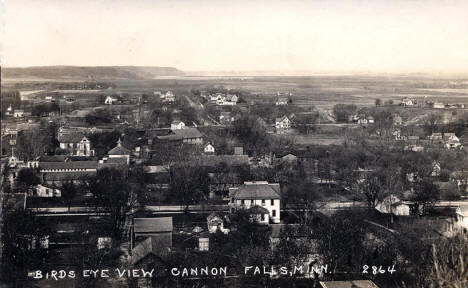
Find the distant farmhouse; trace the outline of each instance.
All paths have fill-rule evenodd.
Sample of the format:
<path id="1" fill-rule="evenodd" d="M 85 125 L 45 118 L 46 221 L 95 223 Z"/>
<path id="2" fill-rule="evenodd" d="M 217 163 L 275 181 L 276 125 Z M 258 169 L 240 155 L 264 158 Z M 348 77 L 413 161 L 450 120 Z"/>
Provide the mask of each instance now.
<path id="1" fill-rule="evenodd" d="M 275 103 L 276 107 L 277 106 L 289 105 L 288 104 L 290 100 L 290 96 L 291 98 L 292 94 L 291 92 L 285 93 L 278 92 L 277 95 L 277 99 Z"/>
<path id="2" fill-rule="evenodd" d="M 161 94 L 160 98 L 163 103 L 174 103 L 175 101 L 175 94 L 170 90 L 163 94 L 161 92 Z"/>
<path id="3" fill-rule="evenodd" d="M 210 95 L 210 100 L 211 102 L 220 106 L 235 106 L 239 100 L 239 97 L 235 94 L 231 94 L 227 93 L 227 94 L 220 93 L 216 93 L 212 95 Z"/>
<path id="4" fill-rule="evenodd" d="M 408 98 L 403 98 L 401 101 L 401 105 L 404 106 L 412 106 L 416 105 L 416 101 L 414 99 Z"/>

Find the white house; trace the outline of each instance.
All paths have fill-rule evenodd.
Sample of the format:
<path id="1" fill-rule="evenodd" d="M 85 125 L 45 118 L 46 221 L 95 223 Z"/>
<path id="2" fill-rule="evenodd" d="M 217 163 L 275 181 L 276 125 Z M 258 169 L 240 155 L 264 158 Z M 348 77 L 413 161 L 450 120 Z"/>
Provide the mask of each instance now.
<path id="1" fill-rule="evenodd" d="M 410 215 L 410 206 L 402 201 L 397 197 L 393 195 L 390 195 L 382 200 L 381 202 L 376 205 L 375 209 L 382 213 L 387 214 L 391 214 L 389 213 L 399 216 L 406 216 Z"/>
<path id="2" fill-rule="evenodd" d="M 162 102 L 167 103 L 171 103 L 175 102 L 175 94 L 170 90 L 165 93 L 166 94 L 161 95 L 161 98 Z"/>
<path id="3" fill-rule="evenodd" d="M 459 138 L 454 134 L 456 133 L 444 133 L 443 138 L 444 142 L 445 140 L 445 145 L 447 149 L 451 150 L 452 149 L 461 148 L 461 144 Z"/>
<path id="4" fill-rule="evenodd" d="M 441 102 L 434 102 L 433 104 L 433 108 L 440 109 L 446 108 L 445 107 L 445 105 Z"/>
<path id="5" fill-rule="evenodd" d="M 15 118 L 19 118 L 24 117 L 24 110 L 15 110 L 13 114 Z"/>
<path id="6" fill-rule="evenodd" d="M 104 101 L 104 104 L 109 105 L 113 105 L 115 101 L 116 101 L 118 100 L 110 96 L 107 96 Z"/>
<path id="7" fill-rule="evenodd" d="M 231 211 L 239 209 L 246 209 L 257 219 L 259 223 L 267 224 L 271 221 L 273 223 L 280 223 L 280 201 L 281 197 L 280 186 L 278 183 L 269 183 L 266 181 L 253 181 L 251 182 L 244 182 L 244 184 L 239 187 L 229 189 L 230 199 L 229 205 L 231 209 Z"/>
<path id="8" fill-rule="evenodd" d="M 215 149 L 213 145 L 209 142 L 205 145 L 204 149 L 204 153 L 210 154 L 214 154 L 215 153 Z"/>
<path id="9" fill-rule="evenodd" d="M 291 123 L 288 117 L 286 116 L 282 116 L 284 117 L 276 118 L 275 125 L 276 129 L 281 129 L 286 130 L 290 128 L 291 127 Z"/>
<path id="10" fill-rule="evenodd" d="M 41 197 L 47 198 L 56 197 L 61 197 L 61 190 L 53 187 L 49 187 L 39 184 L 35 187 L 35 190 L 36 196 Z"/>
<path id="11" fill-rule="evenodd" d="M 216 233 L 218 230 L 225 234 L 229 233 L 230 230 L 225 228 L 224 227 L 224 222 L 222 218 L 222 217 L 215 213 L 211 213 L 207 218 L 207 224 L 209 233 Z"/>
<path id="12" fill-rule="evenodd" d="M 90 156 L 94 156 L 94 150 L 91 149 L 91 143 L 89 139 L 81 133 L 72 133 L 70 134 L 63 134 L 59 135 L 58 140 L 60 144 L 59 147 L 62 149 L 67 151 L 69 155 L 74 156 L 84 156 L 88 157 Z"/>
<path id="13" fill-rule="evenodd" d="M 185 123 L 181 121 L 173 121 L 171 124 L 171 130 L 176 130 L 185 129 Z"/>
<path id="14" fill-rule="evenodd" d="M 409 98 L 403 98 L 401 101 L 401 105 L 406 106 L 414 106 L 416 104 L 414 100 Z"/>

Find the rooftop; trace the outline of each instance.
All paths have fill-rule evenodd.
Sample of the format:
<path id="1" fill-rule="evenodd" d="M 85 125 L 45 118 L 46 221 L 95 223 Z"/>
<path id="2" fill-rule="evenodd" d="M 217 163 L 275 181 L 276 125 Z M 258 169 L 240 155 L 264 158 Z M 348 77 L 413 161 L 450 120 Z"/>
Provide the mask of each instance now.
<path id="1" fill-rule="evenodd" d="M 232 197 L 236 199 L 263 199 L 261 198 L 270 199 L 280 199 L 280 185 L 277 183 L 273 183 L 271 184 L 265 181 L 259 181 L 255 182 L 244 182 L 244 184 L 237 188 L 230 188 L 230 193 L 232 190 Z"/>
<path id="2" fill-rule="evenodd" d="M 172 217 L 162 217 L 158 218 L 135 218 L 134 221 L 134 232 L 137 233 L 151 233 L 172 232 L 173 230 L 173 226 Z"/>

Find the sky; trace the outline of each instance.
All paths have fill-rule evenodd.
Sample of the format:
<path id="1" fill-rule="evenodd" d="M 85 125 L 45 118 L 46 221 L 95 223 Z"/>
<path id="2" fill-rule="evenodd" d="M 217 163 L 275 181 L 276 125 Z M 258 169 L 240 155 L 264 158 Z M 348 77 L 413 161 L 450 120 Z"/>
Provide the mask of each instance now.
<path id="1" fill-rule="evenodd" d="M 1 33 L 0 44 L 1 61 L 4 66 L 72 65 L 83 66 L 133 65 L 138 66 L 172 66 L 185 71 L 268 71 L 356 72 L 401 73 L 468 73 L 468 0 L 289 0 L 285 1 L 269 0 L 87 0 L 0 0 Z"/>

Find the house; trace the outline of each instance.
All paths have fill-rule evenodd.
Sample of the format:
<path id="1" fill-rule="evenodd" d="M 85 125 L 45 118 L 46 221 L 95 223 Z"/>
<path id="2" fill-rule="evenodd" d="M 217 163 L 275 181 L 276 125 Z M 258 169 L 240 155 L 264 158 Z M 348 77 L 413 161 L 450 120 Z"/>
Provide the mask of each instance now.
<path id="1" fill-rule="evenodd" d="M 291 123 L 288 117 L 286 116 L 282 116 L 284 117 L 276 118 L 275 123 L 275 128 L 278 130 L 286 130 L 290 129 L 291 125 Z"/>
<path id="2" fill-rule="evenodd" d="M 403 98 L 401 101 L 401 105 L 404 106 L 413 106 L 417 103 L 412 99 L 408 98 Z"/>
<path id="3" fill-rule="evenodd" d="M 439 102 L 434 102 L 432 105 L 433 108 L 437 109 L 441 109 L 445 108 L 445 105 L 443 103 Z"/>
<path id="4" fill-rule="evenodd" d="M 113 105 L 117 100 L 117 99 L 110 96 L 106 96 L 105 101 L 104 99 L 104 104 L 109 105 Z"/>
<path id="5" fill-rule="evenodd" d="M 280 223 L 280 201 L 281 197 L 280 186 L 278 183 L 269 183 L 266 181 L 253 181 L 251 182 L 244 182 L 244 184 L 239 187 L 229 189 L 230 199 L 229 205 L 231 210 L 245 209 L 257 216 L 258 215 L 261 223 Z"/>
<path id="6" fill-rule="evenodd" d="M 216 99 L 216 103 L 217 105 L 226 106 L 234 106 L 237 104 L 238 100 L 238 96 L 234 94 L 227 94 L 226 96 L 222 95 L 219 97 L 218 95 Z"/>
<path id="7" fill-rule="evenodd" d="M 184 129 L 185 127 L 185 123 L 181 121 L 176 120 L 171 123 L 171 130 L 177 130 Z"/>
<path id="8" fill-rule="evenodd" d="M 468 203 L 462 203 L 461 205 L 460 203 L 456 210 L 456 217 L 458 226 L 466 233 L 468 230 Z"/>
<path id="9" fill-rule="evenodd" d="M 130 157 L 131 151 L 128 149 L 122 146 L 122 142 L 119 137 L 116 147 L 115 147 L 108 151 L 107 156 L 108 154 L 108 159 L 111 159 L 110 163 L 111 162 L 115 159 L 122 159 L 122 163 L 124 163 L 128 165 L 130 164 Z"/>
<path id="10" fill-rule="evenodd" d="M 436 177 L 440 176 L 441 167 L 439 162 L 438 162 L 434 160 L 432 163 L 432 170 L 431 175 L 432 177 Z"/>
<path id="11" fill-rule="evenodd" d="M 166 94 L 161 95 L 161 99 L 163 103 L 174 103 L 175 101 L 175 94 L 170 90 L 165 93 Z"/>
<path id="12" fill-rule="evenodd" d="M 67 151 L 69 155 L 74 156 L 84 156 L 88 157 L 90 156 L 94 156 L 94 150 L 91 149 L 91 143 L 89 139 L 83 134 L 78 132 L 78 133 L 63 134 L 59 134 L 58 140 L 60 144 L 59 145 L 60 148 Z"/>
<path id="13" fill-rule="evenodd" d="M 375 283 L 370 280 L 351 280 L 349 281 L 320 281 L 320 284 L 322 288 L 379 288 Z"/>
<path id="14" fill-rule="evenodd" d="M 218 231 L 223 232 L 221 233 L 227 234 L 229 233 L 229 229 L 225 229 L 224 226 L 224 221 L 222 217 L 218 214 L 214 212 L 207 216 L 207 224 L 209 233 L 215 233 Z"/>
<path id="15" fill-rule="evenodd" d="M 279 97 L 275 103 L 276 106 L 282 106 L 287 105 L 289 100 L 288 99 L 288 98 L 283 97 Z"/>
<path id="16" fill-rule="evenodd" d="M 210 96 L 210 101 L 214 103 L 216 103 L 223 102 L 224 100 L 224 95 L 221 93 L 216 93 L 211 95 Z"/>
<path id="17" fill-rule="evenodd" d="M 410 205 L 402 201 L 397 197 L 393 195 L 390 195 L 382 200 L 381 202 L 376 205 L 375 209 L 381 213 L 388 214 L 393 214 L 399 216 L 406 216 L 410 215 Z"/>
<path id="18" fill-rule="evenodd" d="M 158 249 L 157 253 L 162 253 L 169 252 L 172 246 L 172 240 L 173 224 L 172 217 L 160 217 L 158 218 L 134 218 L 133 221 L 131 237 L 131 247 L 135 247 L 132 249 L 132 262 L 134 263 L 138 262 L 141 258 L 147 256 L 140 253 L 136 256 L 133 252 L 152 252 L 155 250 L 148 250 L 147 247 L 141 247 L 135 250 L 142 241 L 146 244 L 150 244 L 150 248 L 166 248 L 162 250 Z"/>
<path id="19" fill-rule="evenodd" d="M 204 147 L 204 153 L 209 154 L 214 154 L 215 152 L 215 148 L 209 141 Z"/>
<path id="20" fill-rule="evenodd" d="M 279 106 L 288 105 L 290 97 L 292 96 L 292 93 L 290 92 L 287 93 L 277 92 L 277 101 L 275 103 L 276 106 Z"/>
<path id="21" fill-rule="evenodd" d="M 13 116 L 16 118 L 20 118 L 24 117 L 24 110 L 16 110 L 13 112 Z"/>
<path id="22" fill-rule="evenodd" d="M 35 196 L 40 197 L 46 198 L 57 197 L 61 197 L 61 190 L 54 187 L 50 187 L 39 184 L 35 186 Z"/>
<path id="23" fill-rule="evenodd" d="M 194 128 L 187 128 L 183 129 L 179 129 L 171 130 L 171 132 L 167 135 L 156 136 L 159 141 L 176 142 L 184 143 L 189 144 L 202 144 L 203 142 L 203 136 L 199 131 L 198 129 Z"/>
<path id="24" fill-rule="evenodd" d="M 444 132 L 443 139 L 445 142 L 445 147 L 450 150 L 463 148 L 462 147 L 460 140 L 455 134 L 456 133 L 445 133 Z"/>

